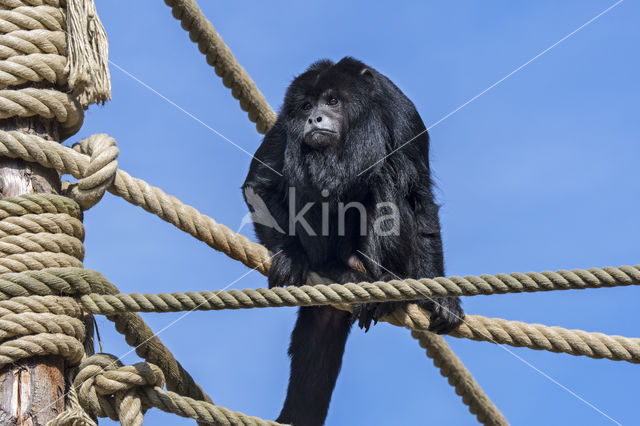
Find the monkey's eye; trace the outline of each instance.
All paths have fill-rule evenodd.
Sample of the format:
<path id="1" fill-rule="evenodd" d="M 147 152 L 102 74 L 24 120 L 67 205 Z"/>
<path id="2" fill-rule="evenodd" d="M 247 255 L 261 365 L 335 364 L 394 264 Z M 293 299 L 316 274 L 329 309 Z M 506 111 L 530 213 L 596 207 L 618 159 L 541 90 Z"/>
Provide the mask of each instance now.
<path id="1" fill-rule="evenodd" d="M 331 106 L 334 106 L 338 104 L 338 100 L 337 99 L 332 97 L 328 100 L 327 104 Z"/>
<path id="2" fill-rule="evenodd" d="M 305 111 L 307 111 L 311 109 L 312 107 L 311 103 L 307 102 L 308 103 L 303 104 L 302 109 Z"/>

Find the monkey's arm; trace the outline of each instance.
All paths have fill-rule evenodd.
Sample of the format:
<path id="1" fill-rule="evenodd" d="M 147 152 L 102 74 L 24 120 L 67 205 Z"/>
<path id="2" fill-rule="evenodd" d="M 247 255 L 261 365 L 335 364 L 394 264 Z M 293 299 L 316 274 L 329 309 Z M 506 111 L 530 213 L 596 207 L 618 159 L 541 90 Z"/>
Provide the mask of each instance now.
<path id="1" fill-rule="evenodd" d="M 432 278 L 444 275 L 443 252 L 438 213 L 438 207 L 433 201 L 433 197 L 428 189 L 420 189 L 411 194 L 413 203 L 416 228 L 414 266 L 414 278 Z M 459 325 L 464 317 L 459 297 L 447 297 L 441 298 L 423 299 L 415 302 L 431 312 L 430 330 L 439 334 L 447 333 Z"/>
<path id="2" fill-rule="evenodd" d="M 251 211 L 256 234 L 261 243 L 269 249 L 273 255 L 269 276 L 269 287 L 289 285 L 300 285 L 305 283 L 308 272 L 308 260 L 296 236 L 289 233 L 289 213 L 287 203 L 287 188 L 282 175 L 283 158 L 286 141 L 284 133 L 281 129 L 281 123 L 277 122 L 267 134 L 252 160 L 249 172 L 242 188 L 244 197 Z"/>

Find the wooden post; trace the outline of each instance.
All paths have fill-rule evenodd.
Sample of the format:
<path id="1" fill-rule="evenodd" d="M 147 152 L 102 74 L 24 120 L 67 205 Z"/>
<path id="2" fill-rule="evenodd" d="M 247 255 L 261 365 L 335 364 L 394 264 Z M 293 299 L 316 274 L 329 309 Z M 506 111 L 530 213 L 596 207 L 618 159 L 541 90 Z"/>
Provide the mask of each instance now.
<path id="1" fill-rule="evenodd" d="M 5 367 L 0 372 L 0 425 L 37 426 L 44 425 L 64 410 L 65 380 L 65 360 L 58 356 L 41 356 L 23 360 Z M 0 195 L 6 197 L 32 193 L 59 193 L 61 185 L 60 176 L 56 170 L 44 168 L 40 165 L 19 160 L 0 157 Z M 59 124 L 54 120 L 36 117 L 0 120 L 0 130 L 15 130 L 40 136 L 46 139 L 59 141 Z"/>

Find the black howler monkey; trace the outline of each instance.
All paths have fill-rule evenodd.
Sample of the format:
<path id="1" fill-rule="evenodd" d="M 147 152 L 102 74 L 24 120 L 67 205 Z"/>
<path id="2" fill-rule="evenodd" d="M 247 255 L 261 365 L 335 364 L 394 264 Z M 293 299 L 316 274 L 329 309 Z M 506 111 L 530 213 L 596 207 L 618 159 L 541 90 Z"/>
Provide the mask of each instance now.
<path id="1" fill-rule="evenodd" d="M 256 153 L 243 187 L 245 198 L 252 211 L 257 238 L 274 254 L 268 280 L 270 286 L 303 285 L 311 269 L 340 283 L 442 276 L 444 272 L 438 208 L 434 201 L 428 159 L 428 135 L 424 124 L 412 102 L 385 76 L 360 61 L 346 57 L 336 63 L 328 60 L 318 61 L 293 80 L 285 95 L 284 104 L 274 126 L 266 135 Z M 400 305 L 399 301 L 355 306 L 353 315 L 328 306 L 300 308 L 290 344 L 291 370 L 286 400 L 277 421 L 298 426 L 323 425 L 331 396 L 341 365 L 345 344 L 353 321 L 358 319 L 360 327 L 368 329 L 371 324 Z M 464 315 L 458 298 L 421 299 L 415 302 L 432 312 L 431 330 L 444 334 L 458 325 Z"/>

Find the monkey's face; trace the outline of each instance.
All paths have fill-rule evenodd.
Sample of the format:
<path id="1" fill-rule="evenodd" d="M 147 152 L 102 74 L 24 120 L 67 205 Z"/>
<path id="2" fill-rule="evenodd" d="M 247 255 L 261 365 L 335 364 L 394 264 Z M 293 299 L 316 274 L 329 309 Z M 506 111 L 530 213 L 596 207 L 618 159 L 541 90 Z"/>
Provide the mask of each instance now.
<path id="1" fill-rule="evenodd" d="M 384 86 L 376 80 L 379 75 L 360 62 L 348 59 L 336 64 L 330 61 L 320 61 L 311 66 L 306 72 L 295 78 L 287 91 L 279 120 L 281 130 L 286 136 L 283 163 L 283 174 L 288 184 L 304 191 L 311 196 L 318 195 L 324 190 L 329 191 L 330 197 L 339 198 L 350 192 L 359 193 L 366 180 L 379 169 L 381 162 L 369 168 L 385 155 L 389 140 L 388 127 L 384 120 L 395 115 L 395 110 L 387 105 L 385 94 L 379 88 Z"/>
<path id="2" fill-rule="evenodd" d="M 302 106 L 299 119 L 304 121 L 304 126 L 302 129 L 304 143 L 314 150 L 323 150 L 330 146 L 335 146 L 339 144 L 345 131 L 344 127 L 346 122 L 345 117 L 344 102 L 335 91 L 329 90 L 323 93 L 319 96 L 305 100 Z"/>

